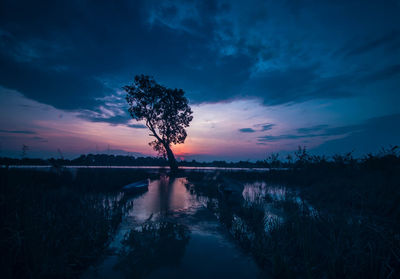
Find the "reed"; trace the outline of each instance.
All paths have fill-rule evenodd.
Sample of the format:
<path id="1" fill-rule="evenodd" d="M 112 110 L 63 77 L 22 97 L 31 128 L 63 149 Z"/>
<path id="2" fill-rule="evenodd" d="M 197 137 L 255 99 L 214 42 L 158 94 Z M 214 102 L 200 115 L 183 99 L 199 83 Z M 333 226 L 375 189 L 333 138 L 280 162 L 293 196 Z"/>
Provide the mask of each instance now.
<path id="1" fill-rule="evenodd" d="M 126 205 L 116 189 L 132 179 L 138 177 L 137 173 L 108 170 L 80 170 L 76 172 L 65 171 L 57 172 L 20 169 L 0 169 L 0 218 L 1 262 L 2 278 L 74 278 L 79 276 L 80 272 L 97 259 L 103 253 L 121 220 Z"/>

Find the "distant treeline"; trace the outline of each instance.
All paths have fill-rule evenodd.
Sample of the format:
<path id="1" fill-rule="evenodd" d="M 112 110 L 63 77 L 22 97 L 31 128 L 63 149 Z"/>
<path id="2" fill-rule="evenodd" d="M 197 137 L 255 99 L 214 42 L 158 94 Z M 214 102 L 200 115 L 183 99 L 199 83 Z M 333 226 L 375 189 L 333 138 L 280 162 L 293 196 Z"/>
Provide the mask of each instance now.
<path id="1" fill-rule="evenodd" d="M 52 158 L 48 159 L 30 158 L 24 158 L 20 159 L 14 158 L 0 157 L 0 165 L 27 165 L 44 166 L 48 165 L 57 166 L 168 166 L 168 161 L 160 157 L 138 157 L 118 155 L 96 154 L 90 154 L 86 155 L 81 155 L 77 158 L 71 160 L 67 159 L 58 159 Z M 270 165 L 266 160 L 254 162 L 245 161 L 233 162 L 220 161 L 206 162 L 198 162 L 194 160 L 190 161 L 181 161 L 177 163 L 181 166 L 200 166 L 205 167 L 209 166 L 218 167 L 230 167 L 228 168 L 237 167 L 269 167 Z"/>
<path id="2" fill-rule="evenodd" d="M 308 152 L 305 147 L 299 147 L 297 151 L 287 155 L 285 157 L 281 156 L 277 153 L 272 153 L 264 160 L 259 160 L 255 162 L 246 161 L 232 162 L 221 161 L 203 162 L 199 162 L 194 160 L 190 161 L 182 161 L 178 162 L 179 166 L 204 167 L 246 168 L 276 168 L 299 167 L 312 164 L 322 165 L 339 164 L 349 165 L 374 161 L 376 159 L 380 159 L 384 158 L 396 161 L 400 160 L 398 146 L 391 146 L 388 148 L 382 148 L 378 153 L 374 154 L 370 153 L 361 158 L 355 158 L 351 152 L 343 154 L 337 154 L 330 157 L 323 155 L 313 155 Z M 71 160 L 59 158 L 59 159 L 52 158 L 48 159 L 30 158 L 20 158 L 22 159 L 4 157 L 0 157 L 0 165 L 6 166 L 13 165 L 27 165 L 44 166 L 48 165 L 55 166 L 168 166 L 168 161 L 160 157 L 138 157 L 118 155 L 96 154 L 87 154 Z"/>
<path id="3" fill-rule="evenodd" d="M 164 158 L 150 157 L 138 157 L 117 155 L 97 154 L 89 154 L 87 155 L 81 155 L 77 158 L 71 160 L 67 159 L 58 159 L 52 158 L 48 159 L 30 158 L 24 158 L 20 159 L 14 158 L 0 158 L 0 165 L 34 165 L 43 166 L 47 165 L 60 166 L 166 166 L 167 162 Z"/>

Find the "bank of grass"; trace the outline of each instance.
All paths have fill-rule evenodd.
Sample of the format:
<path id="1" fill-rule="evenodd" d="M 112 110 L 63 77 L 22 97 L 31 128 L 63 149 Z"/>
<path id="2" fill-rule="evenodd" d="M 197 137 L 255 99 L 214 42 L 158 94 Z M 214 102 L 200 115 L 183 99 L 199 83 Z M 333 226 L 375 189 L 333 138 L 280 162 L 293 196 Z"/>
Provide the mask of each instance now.
<path id="1" fill-rule="evenodd" d="M 300 189 L 301 194 L 304 199 L 308 200 L 323 213 L 354 216 L 362 220 L 372 220 L 378 224 L 399 230 L 400 228 L 400 157 L 397 153 L 387 153 L 379 155 L 370 155 L 361 160 L 356 161 L 349 157 L 342 157 L 340 160 L 328 162 L 324 161 L 306 161 L 299 167 L 294 167 L 284 171 L 273 171 L 267 174 L 266 179 L 275 183 L 283 183 L 290 187 Z"/>
<path id="2" fill-rule="evenodd" d="M 293 206 L 285 209 L 286 221 L 282 223 L 276 223 L 269 234 L 260 237 L 268 242 L 263 247 L 271 253 L 268 258 L 273 267 L 274 274 L 278 277 L 291 277 L 295 274 L 301 274 L 303 278 L 400 278 L 400 157 L 392 152 L 378 155 L 370 155 L 359 161 L 355 161 L 350 157 L 343 157 L 339 160 L 331 162 L 307 160 L 300 166 L 281 172 L 273 172 L 268 175 L 269 181 L 279 182 L 299 190 L 303 199 L 308 201 L 317 209 L 318 213 L 315 217 L 305 210 L 300 210 Z M 290 200 L 285 203 L 294 203 Z"/>
<path id="3" fill-rule="evenodd" d="M 269 278 L 399 278 L 399 234 L 391 228 L 382 227 L 370 220 L 361 221 L 356 218 L 352 218 L 347 215 L 334 215 L 312 214 L 305 208 L 300 210 L 295 201 L 284 201 L 276 206 L 283 206 L 285 215 L 283 221 L 273 218 L 265 218 L 261 209 L 256 207 L 250 208 L 247 213 L 254 218 L 247 218 L 238 211 L 238 216 L 244 221 L 245 226 L 231 228 L 233 235 L 244 249 L 252 254 L 257 262 L 263 269 Z"/>
<path id="4" fill-rule="evenodd" d="M 0 172 L 0 228 L 1 266 L 2 278 L 75 278 L 79 276 L 80 272 L 97 259 L 102 254 L 119 223 L 126 205 L 118 191 L 123 185 L 149 176 L 145 173 L 126 170 L 101 169 L 101 171 L 90 169 L 77 170 L 76 172 L 64 171 L 43 171 L 24 169 L 8 169 L 2 168 Z"/>
<path id="5" fill-rule="evenodd" d="M 167 220 L 152 221 L 148 220 L 138 228 L 131 229 L 122 242 L 123 247 L 119 252 L 118 261 L 114 269 L 121 271 L 127 278 L 144 278 L 149 275 L 152 271 L 164 266 L 178 266 L 183 256 L 190 237 L 190 231 L 186 226 Z"/>
<path id="6" fill-rule="evenodd" d="M 295 161 L 289 168 L 262 173 L 228 172 L 220 175 L 227 176 L 233 180 L 247 182 L 261 180 L 273 185 L 282 185 L 298 193 L 308 204 L 300 204 L 295 196 L 287 195 L 283 200 L 275 201 L 267 195 L 264 202 L 251 203 L 232 201 L 230 195 L 214 190 L 224 184 L 224 179 L 210 177 L 208 182 L 203 181 L 196 184 L 200 177 L 192 176 L 194 192 L 210 198 L 208 206 L 229 230 L 242 248 L 252 254 L 259 266 L 263 268 L 267 278 L 400 278 L 400 158 L 397 153 L 390 152 L 384 154 L 370 155 L 361 160 L 355 160 L 350 155 L 338 156 L 333 160 L 304 156 L 302 160 Z M 281 218 L 269 217 L 265 210 L 265 203 L 282 212 Z M 311 203 L 313 210 L 306 205 Z"/>

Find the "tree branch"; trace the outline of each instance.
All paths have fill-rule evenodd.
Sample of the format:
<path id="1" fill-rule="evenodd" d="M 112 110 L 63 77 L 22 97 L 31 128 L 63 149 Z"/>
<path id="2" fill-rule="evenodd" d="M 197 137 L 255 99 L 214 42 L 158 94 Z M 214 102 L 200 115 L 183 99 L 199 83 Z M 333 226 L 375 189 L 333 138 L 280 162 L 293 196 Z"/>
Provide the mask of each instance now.
<path id="1" fill-rule="evenodd" d="M 156 137 L 157 140 L 164 145 L 165 145 L 165 142 L 159 137 L 150 121 L 146 120 L 146 125 L 150 130 L 150 131 L 154 134 L 149 136 L 153 136 Z"/>

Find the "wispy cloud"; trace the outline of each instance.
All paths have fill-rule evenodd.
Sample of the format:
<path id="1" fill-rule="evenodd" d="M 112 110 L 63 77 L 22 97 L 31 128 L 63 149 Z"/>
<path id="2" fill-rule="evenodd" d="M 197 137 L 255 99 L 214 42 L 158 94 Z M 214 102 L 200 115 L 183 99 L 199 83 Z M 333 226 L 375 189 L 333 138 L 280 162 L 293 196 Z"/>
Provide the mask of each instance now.
<path id="1" fill-rule="evenodd" d="M 255 127 L 261 127 L 261 131 L 266 131 L 270 130 L 275 126 L 277 125 L 275 124 L 270 123 L 266 123 L 264 124 L 256 124 Z"/>
<path id="2" fill-rule="evenodd" d="M 308 134 L 313 132 L 317 132 L 325 129 L 329 126 L 327 125 L 321 124 L 323 125 L 318 125 L 310 127 L 306 127 L 297 129 L 297 132 L 303 134 Z"/>
<path id="3" fill-rule="evenodd" d="M 344 136 L 350 133 L 358 132 L 360 130 L 365 128 L 361 125 L 352 125 L 346 126 L 330 127 L 327 125 L 318 125 L 316 126 L 301 128 L 297 129 L 297 133 L 289 134 L 273 135 L 269 135 L 261 136 L 257 138 L 259 142 L 274 142 L 284 140 L 309 139 L 310 138 L 337 136 Z"/>
<path id="4" fill-rule="evenodd" d="M 127 126 L 131 128 L 140 129 L 147 128 L 145 125 L 141 124 L 128 124 Z"/>
<path id="5" fill-rule="evenodd" d="M 33 137 L 30 138 L 30 139 L 41 142 L 48 142 L 48 140 L 44 138 L 37 136 Z"/>
<path id="6" fill-rule="evenodd" d="M 257 129 L 249 128 L 243 128 L 239 129 L 239 132 L 246 133 L 252 133 L 266 131 L 270 130 L 277 125 L 270 123 L 265 123 L 261 124 L 256 124 L 252 126 Z"/>
<path id="7" fill-rule="evenodd" d="M 0 133 L 16 134 L 36 134 L 36 132 L 28 130 L 8 130 L 0 129 Z"/>
<path id="8" fill-rule="evenodd" d="M 288 140 L 304 138 L 309 138 L 318 136 L 320 135 L 305 135 L 287 134 L 284 134 L 280 135 L 276 135 L 278 136 L 271 135 L 267 135 L 259 137 L 258 136 L 258 141 L 263 142 L 276 142 L 282 140 Z"/>
<path id="9" fill-rule="evenodd" d="M 239 128 L 239 132 L 246 133 L 253 133 L 257 131 L 251 128 L 241 128 L 240 130 Z"/>

